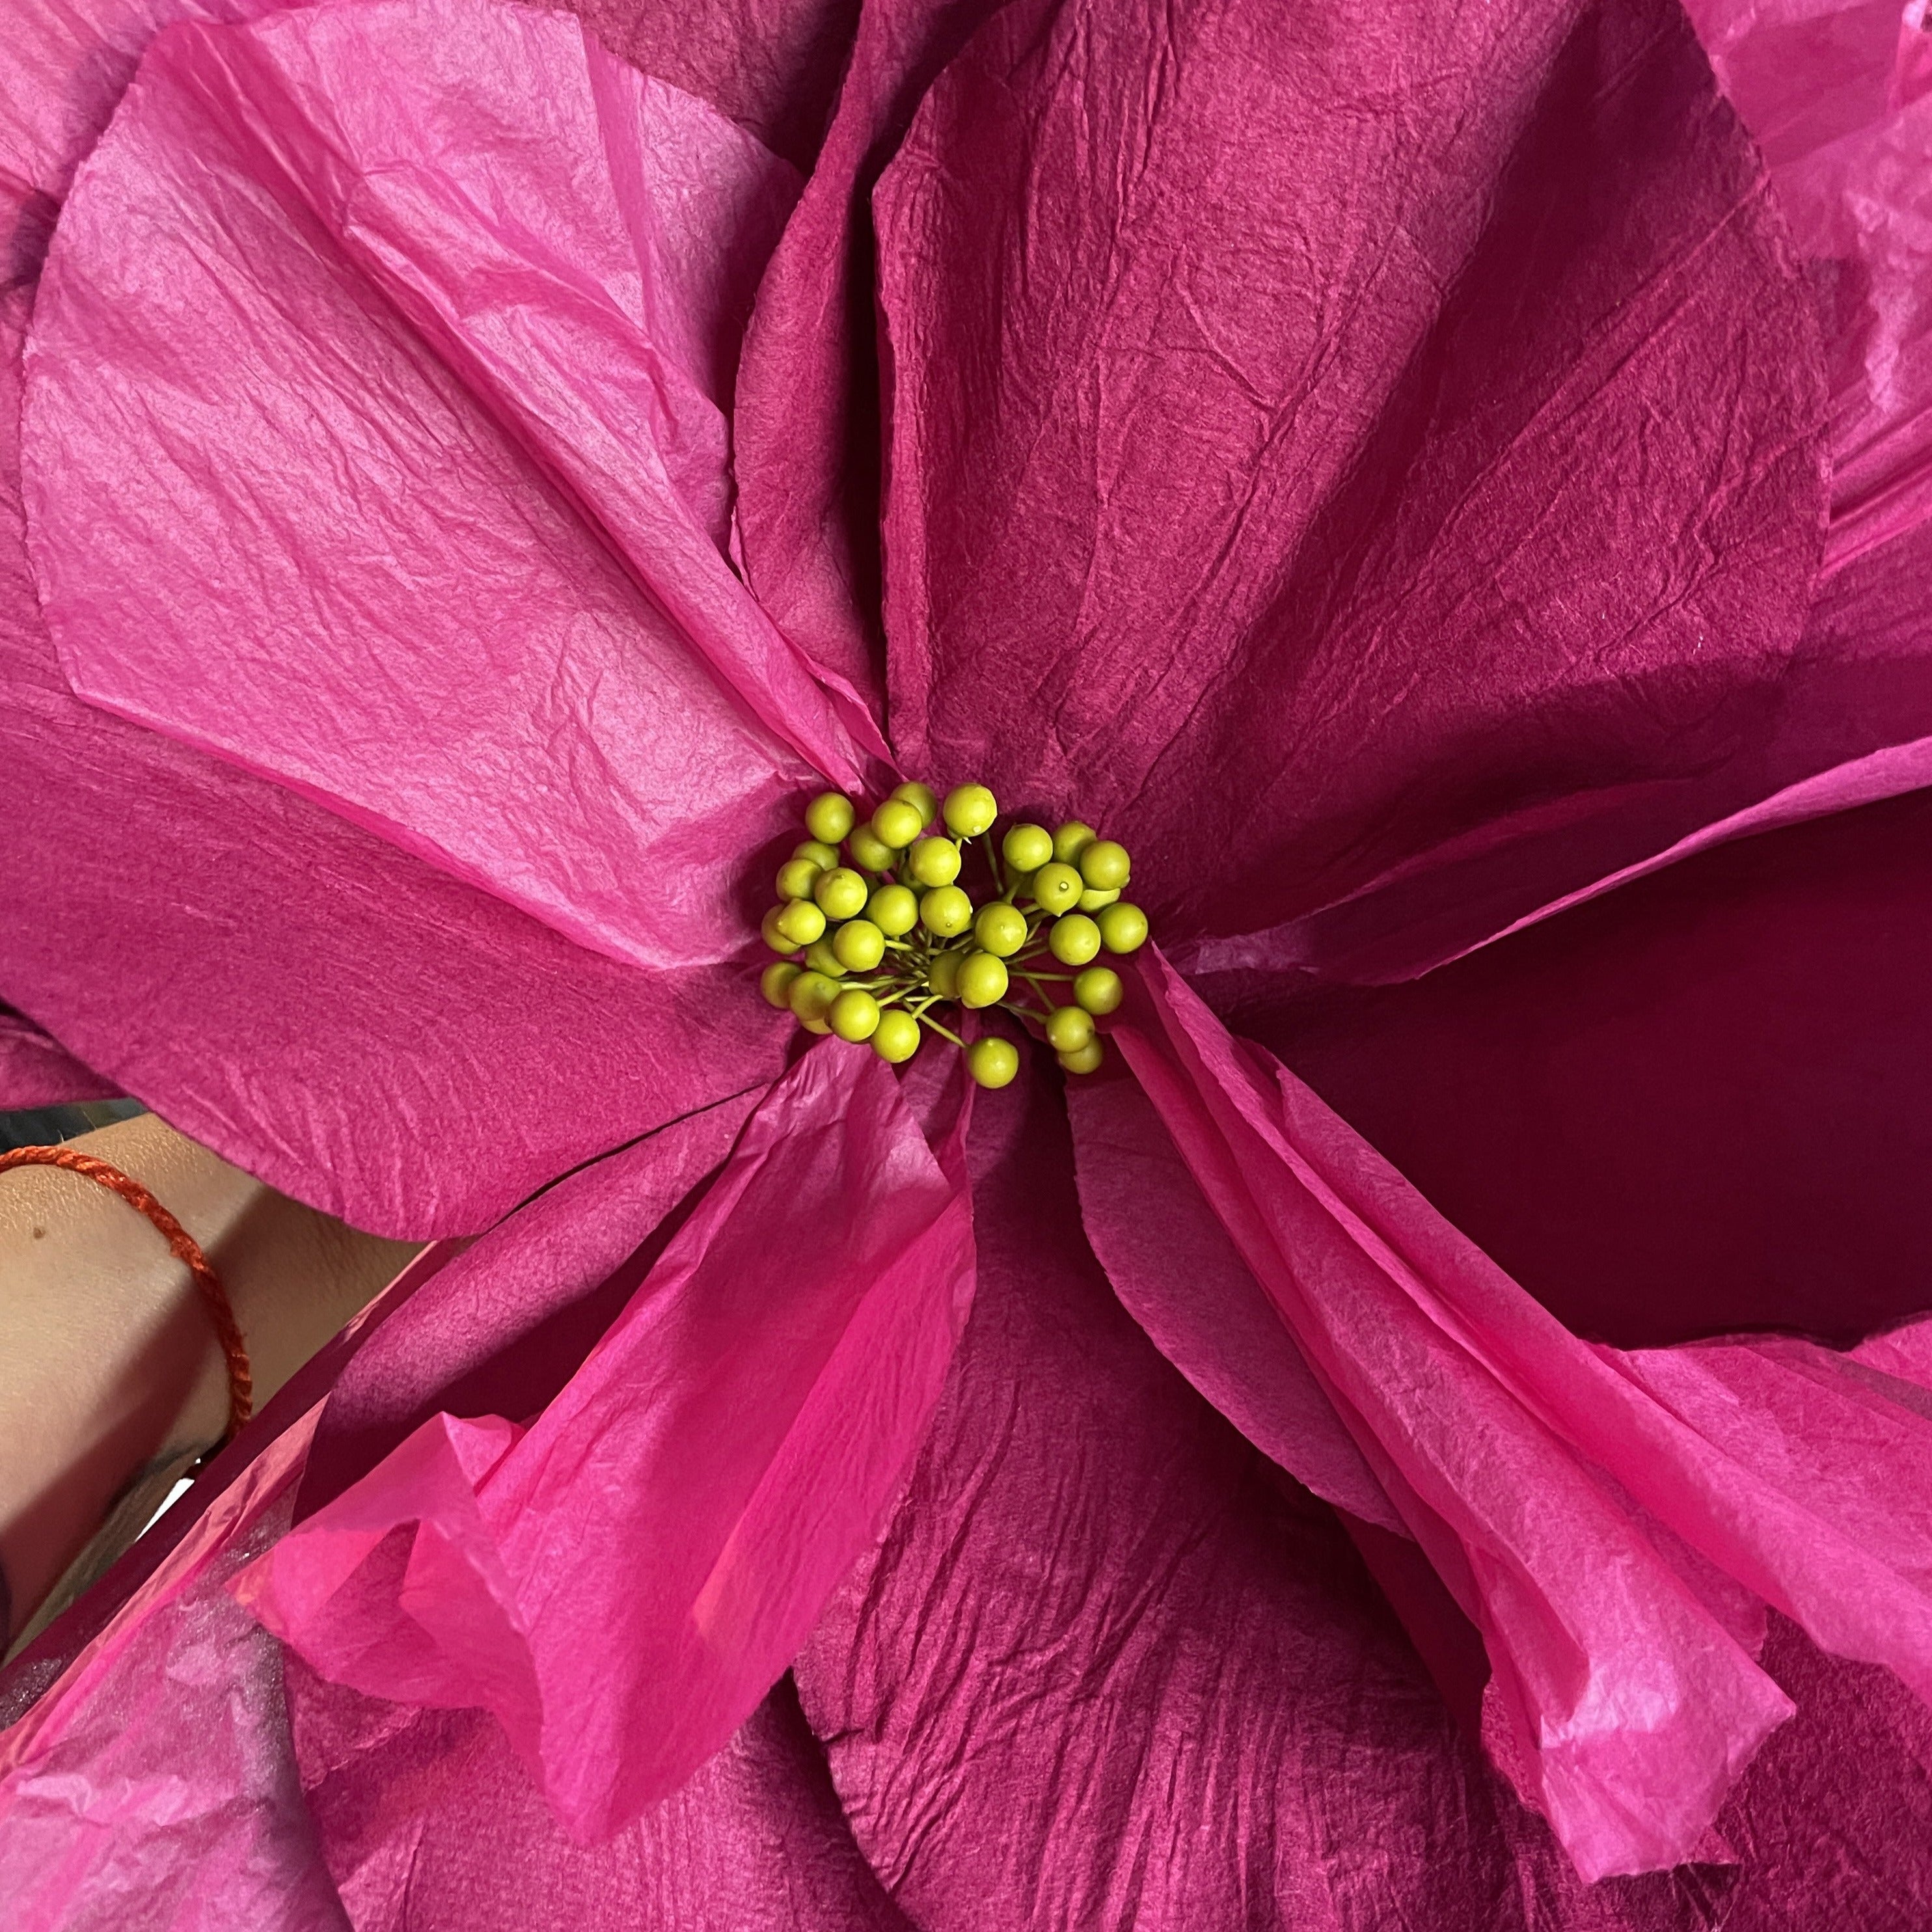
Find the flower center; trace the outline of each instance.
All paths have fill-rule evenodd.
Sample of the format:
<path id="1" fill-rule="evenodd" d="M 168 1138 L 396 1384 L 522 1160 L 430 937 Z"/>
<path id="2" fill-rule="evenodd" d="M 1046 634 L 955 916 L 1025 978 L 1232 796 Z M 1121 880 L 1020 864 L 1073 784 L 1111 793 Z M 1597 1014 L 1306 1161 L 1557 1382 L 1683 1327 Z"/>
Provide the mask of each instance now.
<path id="1" fill-rule="evenodd" d="M 778 873 L 778 903 L 764 916 L 763 938 L 780 958 L 763 970 L 760 989 L 772 1006 L 790 1010 L 808 1030 L 865 1043 L 893 1065 L 910 1060 L 928 1032 L 964 1049 L 971 1076 L 982 1087 L 1004 1088 L 1018 1072 L 1019 1054 L 1010 1039 L 986 1033 L 966 1045 L 955 1009 L 1004 1010 L 1049 1045 L 1069 1073 L 1088 1074 L 1101 1065 L 1104 1047 L 1095 1022 L 1120 1005 L 1122 982 L 1101 956 L 1132 953 L 1148 937 L 1147 916 L 1120 896 L 1131 874 L 1127 850 L 1077 820 L 1053 830 L 1022 820 L 997 836 L 998 802 L 984 784 L 960 785 L 940 802 L 926 785 L 902 784 L 863 821 L 845 794 L 829 791 L 812 800 L 805 816 L 809 836 Z"/>

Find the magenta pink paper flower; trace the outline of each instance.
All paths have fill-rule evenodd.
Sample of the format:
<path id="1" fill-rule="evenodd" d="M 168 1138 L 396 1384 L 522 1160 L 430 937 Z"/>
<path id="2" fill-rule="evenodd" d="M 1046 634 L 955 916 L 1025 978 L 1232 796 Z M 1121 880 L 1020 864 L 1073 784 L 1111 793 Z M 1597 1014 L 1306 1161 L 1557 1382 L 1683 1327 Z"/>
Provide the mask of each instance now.
<path id="1" fill-rule="evenodd" d="M 12 921 L 0 939 L 5 1091 L 123 1088 L 276 1186 L 384 1232 L 482 1238 L 430 1253 L 204 1478 L 205 1501 L 15 1668 L 0 1759 L 0 1868 L 32 1923 L 470 1923 L 1376 1924 L 1411 1896 L 1424 1923 L 1694 1924 L 1706 1902 L 1839 1899 L 1799 1811 L 1882 1860 L 1932 1725 L 1932 1361 L 1914 1313 L 1925 922 L 1915 881 L 1932 698 L 1918 636 L 1922 334 L 1912 279 L 1917 50 L 1816 29 L 1827 105 L 1789 93 L 1765 10 L 1702 23 L 1766 142 L 1770 176 L 1666 0 L 1477 9 L 874 4 L 614 15 L 611 52 L 568 17 L 474 0 L 367 0 L 189 21 L 96 20 L 20 1 L 5 102 L 20 508 L 0 605 Z M 1128 844 L 1160 946 L 1136 956 L 1108 1072 L 1064 1089 L 1048 1056 L 971 1105 L 956 1063 L 788 1038 L 756 990 L 756 915 L 814 791 L 880 796 L 903 776 L 1094 824 Z M 1514 1799 L 1456 1742 L 1358 1566 L 1360 1553 Z"/>

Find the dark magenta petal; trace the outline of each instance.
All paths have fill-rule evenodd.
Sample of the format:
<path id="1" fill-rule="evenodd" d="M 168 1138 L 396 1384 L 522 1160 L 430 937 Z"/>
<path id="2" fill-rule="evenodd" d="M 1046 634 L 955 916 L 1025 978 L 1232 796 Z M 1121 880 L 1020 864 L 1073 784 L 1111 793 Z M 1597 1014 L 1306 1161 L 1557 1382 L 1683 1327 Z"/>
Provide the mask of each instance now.
<path id="1" fill-rule="evenodd" d="M 1528 1290 L 1578 1332 L 1628 1347 L 1754 1328 L 1786 1328 L 1844 1342 L 1932 1306 L 1932 1233 L 1922 1208 L 1932 1145 L 1922 1071 L 1932 1060 L 1932 906 L 1923 887 L 1932 859 L 1932 794 L 1922 792 L 1711 852 L 1407 985 L 1283 1002 L 1234 978 L 1207 982 L 1232 1025 L 1264 1041 Z"/>
<path id="2" fill-rule="evenodd" d="M 472 1421 L 441 1413 L 281 1544 L 238 1585 L 262 1619 L 326 1678 L 395 1702 L 494 1711 L 567 1830 L 586 1840 L 608 1834 L 677 1788 L 735 1732 L 785 1668 L 831 1588 L 872 1538 L 924 1428 L 971 1294 L 972 1244 L 968 1200 L 931 1150 L 891 1071 L 871 1053 L 831 1041 L 808 1054 L 763 1102 L 728 1164 L 580 1370 L 528 1427 L 490 1415 Z"/>
<path id="3" fill-rule="evenodd" d="M 564 1834 L 496 1721 L 482 1712 L 400 1709 L 320 1679 L 292 1658 L 286 1665 L 296 1758 L 322 1852 L 357 1932 L 461 1926 L 466 1932 L 682 1932 L 710 1926 L 746 1932 L 910 1932 L 852 1843 L 817 1744 L 798 1712 L 795 1692 L 784 1682 L 679 1792 L 602 1843 L 585 1846 Z"/>
<path id="4" fill-rule="evenodd" d="M 1815 322 L 1746 141 L 1676 8 L 1646 0 L 1450 13 L 1424 4 L 1330 8 L 1312 34 L 1236 5 L 1130 8 L 1095 32 L 1088 8 L 1028 0 L 988 25 L 934 87 L 875 196 L 892 388 L 886 542 L 892 736 L 907 766 L 984 776 L 1017 806 L 1078 812 L 1126 840 L 1165 932 L 1246 932 L 1328 904 L 1403 868 L 1514 851 L 1508 890 L 1472 898 L 1465 944 L 1703 823 L 1702 791 L 1750 764 L 1800 629 L 1820 540 L 1822 386 Z M 1670 792 L 1668 824 L 1620 829 L 1630 793 Z"/>
<path id="5" fill-rule="evenodd" d="M 73 1058 L 51 1037 L 20 1016 L 0 1007 L 0 1112 L 44 1107 L 112 1096 L 112 1086 Z"/>
<path id="6" fill-rule="evenodd" d="M 764 279 L 746 342 L 735 422 L 740 525 L 748 578 L 764 604 L 790 637 L 811 653 L 825 679 L 879 712 L 884 708 L 879 615 L 881 454 L 872 190 L 928 84 L 996 0 L 873 0 L 863 10 L 826 144 Z"/>
<path id="7" fill-rule="evenodd" d="M 1626 1354 L 1582 1342 L 1535 1304 L 1279 1064 L 1230 1037 L 1156 952 L 1147 955 L 1118 1040 L 1199 1186 L 1413 1534 L 1484 1638 L 1492 1666 L 1484 1739 L 1522 1793 L 1547 1816 L 1585 1876 L 1656 1868 L 1690 1858 L 1738 1773 L 1791 1706 L 1751 1660 L 1768 1601 L 1834 1652 L 1890 1666 L 1922 1696 L 1932 1696 L 1932 1513 L 1912 1502 L 1912 1469 L 1932 1446 L 1932 1406 L 1916 1379 L 1870 1370 L 1807 1342 L 1761 1340 Z"/>
<path id="8" fill-rule="evenodd" d="M 818 772 L 856 783 L 860 755 L 826 694 L 730 568 L 727 416 L 739 322 L 796 185 L 790 170 L 707 106 L 617 63 L 566 18 L 460 0 L 297 10 L 244 29 L 178 29 L 161 41 L 64 212 L 35 308 L 24 441 L 31 530 L 47 618 L 72 684 L 93 701 L 290 784 L 613 957 L 658 966 L 723 958 L 742 944 L 742 866 L 786 829 Z"/>

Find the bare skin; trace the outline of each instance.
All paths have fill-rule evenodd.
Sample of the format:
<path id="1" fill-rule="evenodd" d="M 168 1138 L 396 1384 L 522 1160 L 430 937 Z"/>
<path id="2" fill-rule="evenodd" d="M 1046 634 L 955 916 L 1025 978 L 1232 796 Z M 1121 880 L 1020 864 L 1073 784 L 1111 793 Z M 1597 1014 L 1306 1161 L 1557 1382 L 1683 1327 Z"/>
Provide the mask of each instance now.
<path id="1" fill-rule="evenodd" d="M 93 1182 L 54 1168 L 26 1167 L 0 1174 L 0 1651 L 19 1634 L 92 1542 L 126 1541 L 194 1460 L 218 1441 L 226 1425 L 229 1394 L 224 1360 L 190 1276 L 144 1217 Z M 82 1134 L 68 1144 L 105 1160 L 146 1185 L 199 1242 L 227 1291 L 250 1354 L 258 1407 L 398 1273 L 416 1249 L 355 1232 L 266 1187 L 150 1115 Z"/>

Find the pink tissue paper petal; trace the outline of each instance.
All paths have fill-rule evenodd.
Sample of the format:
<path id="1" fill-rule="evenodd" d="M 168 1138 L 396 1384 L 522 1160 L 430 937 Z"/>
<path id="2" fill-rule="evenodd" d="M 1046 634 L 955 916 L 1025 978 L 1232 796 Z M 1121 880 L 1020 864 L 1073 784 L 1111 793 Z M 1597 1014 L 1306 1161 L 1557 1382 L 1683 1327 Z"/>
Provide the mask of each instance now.
<path id="1" fill-rule="evenodd" d="M 677 1787 L 730 1736 L 784 1670 L 832 1586 L 873 1535 L 934 1401 L 971 1290 L 970 1210 L 876 1056 L 832 1041 L 807 1054 L 762 1102 L 729 1163 L 576 1376 L 531 1422 L 437 1415 L 242 1578 L 238 1587 L 262 1619 L 324 1677 L 399 1702 L 493 1710 L 566 1829 L 586 1840 L 606 1834 Z"/>
<path id="2" fill-rule="evenodd" d="M 723 958 L 743 942 L 738 874 L 819 772 L 853 782 L 858 768 L 817 686 L 728 564 L 725 417 L 736 322 L 789 199 L 786 169 L 710 110 L 616 63 L 566 18 L 451 0 L 422 7 L 380 3 L 290 12 L 243 29 L 176 28 L 158 41 L 63 214 L 35 308 L 24 437 L 30 524 L 47 619 L 75 688 L 94 701 L 282 780 L 613 956 L 657 966 Z"/>
<path id="3" fill-rule="evenodd" d="M 1932 519 L 1932 298 L 1926 292 L 1932 253 L 1932 40 L 1923 0 L 1691 0 L 1689 10 L 1728 94 L 1766 152 L 1774 191 L 1813 283 L 1827 338 L 1834 471 L 1828 562 L 1832 568 Z"/>
<path id="4" fill-rule="evenodd" d="M 1190 1168 L 1414 1534 L 1484 1635 L 1492 1664 L 1485 1738 L 1521 1792 L 1546 1815 L 1585 1876 L 1656 1868 L 1690 1856 L 1732 1782 L 1790 1704 L 1752 1660 L 1766 1602 L 1794 1618 L 1826 1650 L 1894 1669 L 1918 1695 L 1932 1699 L 1932 1513 L 1910 1500 L 1932 1438 L 1932 1396 L 1806 1343 L 1739 1344 L 1630 1356 L 1580 1342 L 1447 1222 L 1277 1062 L 1233 1040 L 1156 953 L 1147 956 L 1120 1041 Z M 1765 1398 L 1747 1409 L 1725 1388 Z"/>
<path id="5" fill-rule="evenodd" d="M 1749 144 L 1675 5 L 1637 0 L 1460 10 L 1367 0 L 1304 20 L 1235 4 L 1118 8 L 1021 0 L 986 26 L 931 90 L 874 194 L 890 388 L 886 543 L 892 735 L 902 759 L 946 779 L 980 772 L 1016 805 L 1104 822 L 1135 849 L 1141 895 L 1172 934 L 1245 932 L 1332 903 L 1409 863 L 1480 883 L 1441 895 L 1462 926 L 1430 940 L 1450 952 L 1696 828 L 1756 756 L 1804 616 L 1822 536 L 1823 385 L 1816 321 Z M 1624 818 L 1646 787 L 1669 795 L 1662 825 Z"/>
<path id="6" fill-rule="evenodd" d="M 19 1015 L 0 1009 L 0 1112 L 38 1108 L 113 1097 L 112 1086 L 76 1060 L 48 1035 Z"/>
<path id="7" fill-rule="evenodd" d="M 1068 1132 L 1052 1081 L 1025 1081 L 978 1101 L 972 1147 L 980 1286 L 945 1394 L 889 1531 L 832 1600 L 796 1670 L 860 1847 L 913 1922 L 932 1932 L 1054 1932 L 1065 1928 L 1240 1928 L 1244 1932 L 1689 1932 L 1711 1924 L 1699 1903 L 1727 1894 L 1730 1875 L 1708 1868 L 1586 1888 L 1550 1837 L 1462 1740 L 1329 1511 L 1280 1478 L 1168 1365 L 1120 1308 L 1082 1239 Z"/>
<path id="8" fill-rule="evenodd" d="M 740 527 L 748 580 L 772 616 L 816 660 L 825 679 L 879 712 L 883 707 L 883 640 L 879 638 L 880 385 L 870 194 L 927 85 L 994 4 L 994 0 L 875 0 L 863 9 L 826 143 L 763 280 L 746 340 L 736 420 Z"/>
<path id="9" fill-rule="evenodd" d="M 248 1467 L 27 1717 L 0 1735 L 0 1889 L 10 1932 L 217 1932 L 242 1925 L 274 1926 L 279 1932 L 348 1932 L 298 1783 L 282 1707 L 280 1653 L 225 1589 L 226 1580 L 286 1527 L 314 1412 Z"/>
<path id="10" fill-rule="evenodd" d="M 22 543 L 13 433 L 27 290 L 0 294 L 0 898 L 34 915 L 0 920 L 0 994 L 120 1092 L 142 1098 L 182 1130 L 284 1192 L 369 1229 L 406 1238 L 474 1233 L 568 1167 L 772 1076 L 782 1064 L 784 1030 L 734 966 L 646 974 L 596 955 L 290 792 L 75 700 L 38 618 Z"/>

